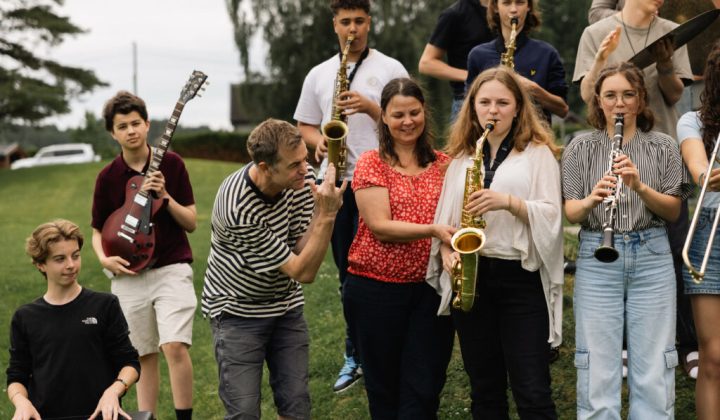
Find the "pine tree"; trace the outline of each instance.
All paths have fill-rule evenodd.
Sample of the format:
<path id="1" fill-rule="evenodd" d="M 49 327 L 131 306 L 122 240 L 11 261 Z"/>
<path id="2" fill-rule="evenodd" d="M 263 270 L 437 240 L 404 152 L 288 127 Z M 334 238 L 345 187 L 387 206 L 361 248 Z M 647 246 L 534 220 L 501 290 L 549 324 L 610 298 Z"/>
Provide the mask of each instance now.
<path id="1" fill-rule="evenodd" d="M 0 4 L 0 122 L 37 122 L 47 117 L 69 112 L 69 103 L 72 98 L 100 86 L 106 86 L 92 71 L 59 63 L 43 56 L 39 53 L 61 44 L 68 36 L 75 36 L 84 32 L 66 17 L 59 15 L 55 9 L 63 4 L 62 0 L 3 0 Z"/>

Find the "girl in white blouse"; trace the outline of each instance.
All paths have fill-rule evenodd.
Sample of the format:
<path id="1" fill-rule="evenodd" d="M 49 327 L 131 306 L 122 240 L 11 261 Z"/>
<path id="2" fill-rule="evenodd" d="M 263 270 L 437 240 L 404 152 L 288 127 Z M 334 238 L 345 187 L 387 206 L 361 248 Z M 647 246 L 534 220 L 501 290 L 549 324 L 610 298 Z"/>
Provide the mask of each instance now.
<path id="1" fill-rule="evenodd" d="M 453 320 L 458 332 L 465 368 L 471 384 L 473 418 L 508 418 L 508 404 L 506 395 L 508 375 L 520 418 L 557 418 L 551 395 L 548 351 L 549 343 L 559 345 L 561 338 L 562 288 L 563 284 L 560 176 L 553 135 L 538 113 L 515 73 L 501 66 L 482 72 L 472 84 L 451 132 L 446 152 L 453 158 L 448 168 L 434 222 L 460 226 L 466 170 L 472 163 L 476 143 L 488 121 L 494 123 L 495 129 L 488 135 L 484 152 L 485 188 L 470 195 L 465 207 L 474 216 L 482 215 L 486 221 L 486 243 L 479 253 L 475 302 L 470 312 L 452 309 Z M 439 313 L 448 313 L 451 296 L 449 271 L 459 255 L 446 245 L 433 241 L 427 282 L 435 286 L 442 298 Z"/>

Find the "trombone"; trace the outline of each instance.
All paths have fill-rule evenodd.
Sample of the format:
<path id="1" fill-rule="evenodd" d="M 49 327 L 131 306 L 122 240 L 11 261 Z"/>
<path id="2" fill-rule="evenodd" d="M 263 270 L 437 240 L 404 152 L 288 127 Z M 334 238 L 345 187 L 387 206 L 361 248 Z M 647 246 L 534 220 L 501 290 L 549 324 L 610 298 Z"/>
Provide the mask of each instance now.
<path id="1" fill-rule="evenodd" d="M 718 152 L 720 149 L 720 134 L 716 140 L 714 148 L 709 160 L 709 164 L 704 176 L 703 185 L 697 203 L 682 252 L 684 263 L 688 269 L 694 282 L 698 285 L 703 281 L 715 236 L 716 230 L 720 221 L 720 208 L 716 213 L 705 250 L 699 271 L 690 261 L 688 253 L 694 236 L 697 223 L 704 199 L 706 193 L 708 188 L 712 170 L 715 162 L 720 163 L 718 159 Z"/>

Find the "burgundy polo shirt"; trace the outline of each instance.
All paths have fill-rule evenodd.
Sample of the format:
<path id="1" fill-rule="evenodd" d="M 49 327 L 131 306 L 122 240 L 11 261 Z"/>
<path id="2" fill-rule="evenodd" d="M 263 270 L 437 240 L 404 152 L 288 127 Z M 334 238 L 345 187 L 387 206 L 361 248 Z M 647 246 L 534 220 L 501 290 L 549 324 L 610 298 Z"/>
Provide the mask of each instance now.
<path id="1" fill-rule="evenodd" d="M 108 217 L 125 203 L 127 181 L 134 176 L 142 174 L 127 166 L 121 153 L 98 174 L 93 197 L 92 218 L 92 227 L 100 231 Z M 180 262 L 192 262 L 192 253 L 185 230 L 176 222 L 166 207 L 158 211 L 154 219 L 156 230 L 156 244 L 154 257 L 158 258 L 152 268 L 156 268 Z M 159 169 L 164 174 L 166 191 L 182 206 L 187 206 L 195 203 L 188 173 L 180 156 L 172 152 L 166 152 Z M 150 155 L 143 169 L 143 175 L 147 170 L 150 162 Z"/>

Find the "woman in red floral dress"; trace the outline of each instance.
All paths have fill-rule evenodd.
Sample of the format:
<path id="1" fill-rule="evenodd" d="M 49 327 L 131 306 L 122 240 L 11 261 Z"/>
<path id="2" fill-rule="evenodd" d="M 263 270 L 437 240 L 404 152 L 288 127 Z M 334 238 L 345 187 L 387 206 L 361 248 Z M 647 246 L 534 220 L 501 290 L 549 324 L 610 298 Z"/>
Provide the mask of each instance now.
<path id="1" fill-rule="evenodd" d="M 449 317 L 435 315 L 441 298 L 425 281 L 432 237 L 448 243 L 455 228 L 432 223 L 442 186 L 445 168 L 449 160 L 448 156 L 433 149 L 431 135 L 426 124 L 427 111 L 422 91 L 414 80 L 403 78 L 391 80 L 384 88 L 381 97 L 382 115 L 378 125 L 379 149 L 364 153 L 358 160 L 352 184 L 360 214 L 358 231 L 350 249 L 348 275 L 343 290 L 344 308 L 350 329 L 351 338 L 358 348 L 363 369 L 371 416 L 376 419 L 412 418 L 417 419 L 436 419 L 440 393 L 445 381 L 445 372 L 451 354 L 453 335 L 452 323 Z"/>

